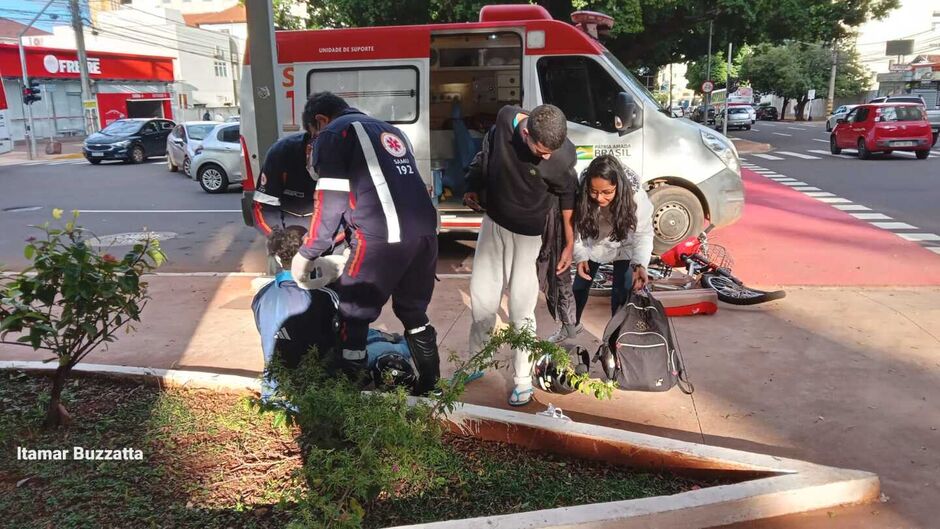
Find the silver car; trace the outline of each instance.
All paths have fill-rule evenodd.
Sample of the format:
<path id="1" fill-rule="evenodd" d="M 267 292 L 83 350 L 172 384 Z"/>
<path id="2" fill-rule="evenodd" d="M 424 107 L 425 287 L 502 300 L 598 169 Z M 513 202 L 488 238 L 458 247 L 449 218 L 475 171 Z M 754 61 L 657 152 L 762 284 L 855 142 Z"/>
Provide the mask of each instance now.
<path id="1" fill-rule="evenodd" d="M 192 162 L 192 171 L 196 179 L 207 193 L 224 193 L 230 185 L 239 184 L 243 181 L 243 163 L 240 140 L 240 123 L 223 123 L 212 129 L 202 142 L 201 148 L 197 149 Z"/>
<path id="2" fill-rule="evenodd" d="M 181 169 L 186 176 L 192 177 L 190 166 L 196 151 L 204 139 L 220 122 L 211 121 L 195 121 L 178 124 L 167 138 L 167 166 L 170 172 L 175 172 Z"/>
<path id="3" fill-rule="evenodd" d="M 827 118 L 826 125 L 826 131 L 830 132 L 834 129 L 836 125 L 838 120 L 845 118 L 848 113 L 859 105 L 842 105 L 835 109 L 832 115 Z"/>
<path id="4" fill-rule="evenodd" d="M 729 130 L 733 128 L 742 128 L 747 130 L 751 129 L 752 122 L 751 115 L 747 107 L 740 106 L 738 107 L 731 107 L 727 109 L 727 126 Z M 725 117 L 725 112 L 718 112 L 716 116 L 716 129 L 720 130 L 723 128 Z"/>

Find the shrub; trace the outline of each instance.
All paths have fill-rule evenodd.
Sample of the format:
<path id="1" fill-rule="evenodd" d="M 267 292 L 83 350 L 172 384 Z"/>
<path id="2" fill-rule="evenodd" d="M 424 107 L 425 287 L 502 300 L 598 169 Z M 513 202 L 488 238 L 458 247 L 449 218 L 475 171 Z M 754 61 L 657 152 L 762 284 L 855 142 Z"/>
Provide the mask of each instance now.
<path id="1" fill-rule="evenodd" d="M 78 212 L 74 211 L 70 221 L 62 223 L 62 210 L 57 209 L 52 212 L 57 225 L 44 224 L 36 227 L 43 235 L 28 238 L 23 254 L 32 264 L 26 269 L 16 274 L 5 274 L 0 281 L 0 339 L 4 339 L 11 333 L 17 334 L 16 343 L 52 352 L 58 362 L 46 415 L 45 426 L 58 426 L 69 418 L 61 402 L 61 393 L 71 369 L 102 343 L 114 342 L 119 329 L 132 330 L 131 321 L 140 321 L 140 314 L 148 300 L 147 283 L 141 281 L 141 276 L 162 264 L 166 260 L 157 240 L 149 239 L 136 245 L 120 259 L 97 249 L 85 239 L 86 230 L 77 226 Z"/>

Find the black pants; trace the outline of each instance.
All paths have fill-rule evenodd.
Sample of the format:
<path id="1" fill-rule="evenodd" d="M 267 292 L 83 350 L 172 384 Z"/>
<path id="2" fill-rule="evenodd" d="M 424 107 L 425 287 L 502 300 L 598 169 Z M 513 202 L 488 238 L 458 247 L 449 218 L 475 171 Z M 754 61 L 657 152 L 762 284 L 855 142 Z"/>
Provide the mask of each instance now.
<path id="1" fill-rule="evenodd" d="M 393 244 L 366 239 L 356 232 L 350 241 L 350 256 L 343 274 L 334 286 L 339 296 L 340 340 L 342 349 L 361 351 L 366 349 L 368 328 L 381 314 L 382 309 L 391 296 L 394 311 L 406 330 L 415 329 L 428 324 L 427 309 L 434 291 L 438 248 L 436 235 Z"/>
<path id="2" fill-rule="evenodd" d="M 630 261 L 621 260 L 613 262 L 614 272 L 611 296 L 611 315 L 615 314 L 618 309 L 629 299 L 633 286 L 633 277 Z M 575 297 L 577 323 L 580 323 L 583 312 L 589 297 L 592 282 L 576 274 L 572 289 Z M 589 274 L 593 278 L 601 264 L 588 260 Z"/>

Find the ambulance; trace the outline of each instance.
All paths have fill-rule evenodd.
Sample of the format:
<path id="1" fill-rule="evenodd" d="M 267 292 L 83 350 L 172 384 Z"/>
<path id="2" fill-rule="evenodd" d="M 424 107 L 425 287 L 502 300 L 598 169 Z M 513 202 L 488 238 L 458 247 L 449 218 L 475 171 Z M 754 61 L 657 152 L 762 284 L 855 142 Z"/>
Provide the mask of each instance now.
<path id="1" fill-rule="evenodd" d="M 465 171 L 502 105 L 519 105 L 529 110 L 545 102 L 558 106 L 567 115 L 569 139 L 577 146 L 579 173 L 596 156 L 612 153 L 641 176 L 655 208 L 656 251 L 663 251 L 689 236 L 700 233 L 708 222 L 720 227 L 733 223 L 743 214 L 744 196 L 738 154 L 732 142 L 721 134 L 686 119 L 674 118 L 599 40 L 615 22 L 601 13 L 579 12 L 572 15 L 573 24 L 556 20 L 540 5 L 488 5 L 481 9 L 479 22 L 444 24 L 277 32 L 276 94 L 280 135 L 301 132 L 301 115 L 308 95 L 327 90 L 345 98 L 350 105 L 399 127 L 411 140 L 420 172 L 439 208 L 441 231 L 476 231 L 482 218 L 462 205 Z M 243 209 L 249 204 L 261 158 L 254 135 L 253 86 L 247 65 L 242 80 L 241 116 L 246 177 Z"/>

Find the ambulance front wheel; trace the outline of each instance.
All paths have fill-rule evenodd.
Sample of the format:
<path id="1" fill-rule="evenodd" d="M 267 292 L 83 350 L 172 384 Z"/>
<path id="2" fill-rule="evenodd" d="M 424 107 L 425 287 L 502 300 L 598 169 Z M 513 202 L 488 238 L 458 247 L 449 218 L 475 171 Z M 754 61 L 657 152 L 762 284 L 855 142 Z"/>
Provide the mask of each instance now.
<path id="1" fill-rule="evenodd" d="M 684 188 L 667 184 L 656 187 L 649 191 L 649 197 L 653 205 L 654 253 L 658 255 L 670 249 L 680 242 L 691 236 L 696 236 L 703 231 L 705 224 L 704 211 L 701 203 L 695 194 Z"/>

